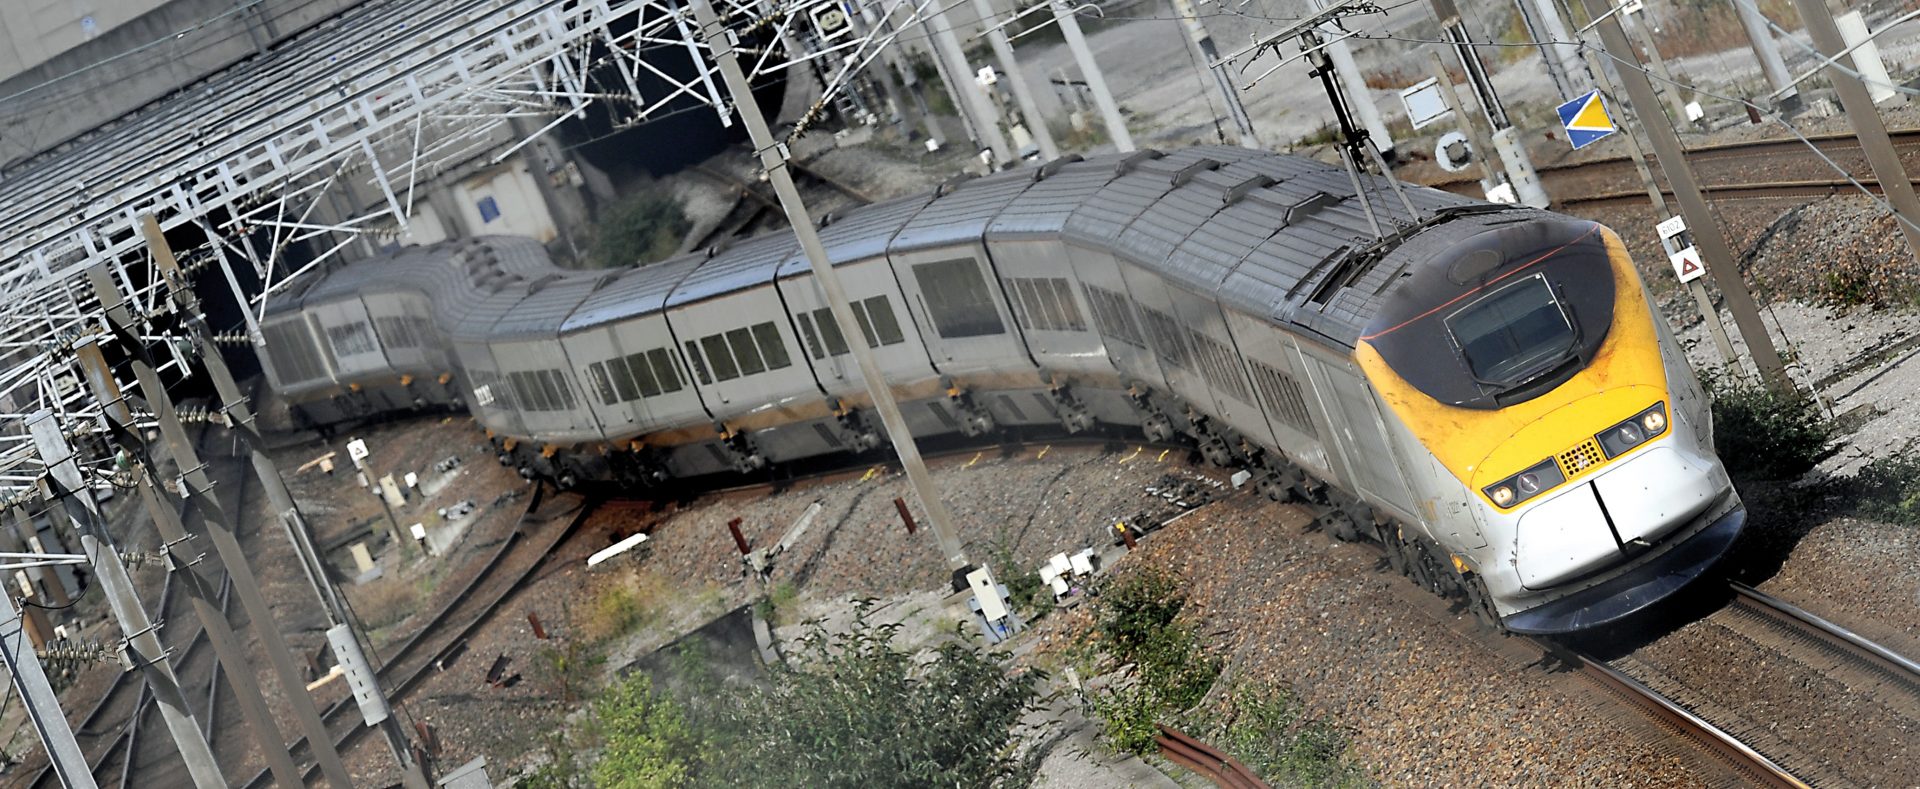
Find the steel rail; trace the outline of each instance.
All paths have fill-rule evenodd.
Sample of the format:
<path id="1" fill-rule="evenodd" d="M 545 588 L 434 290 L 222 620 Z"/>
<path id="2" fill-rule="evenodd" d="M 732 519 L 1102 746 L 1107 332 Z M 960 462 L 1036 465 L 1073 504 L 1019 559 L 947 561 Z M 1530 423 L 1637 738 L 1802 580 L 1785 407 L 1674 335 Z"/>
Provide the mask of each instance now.
<path id="1" fill-rule="evenodd" d="M 1809 789 L 1809 785 L 1771 759 L 1665 696 L 1601 661 L 1579 652 L 1570 653 L 1551 643 L 1534 639 L 1542 648 L 1567 658 L 1580 667 L 1586 677 L 1617 697 L 1647 713 L 1656 723 L 1702 746 L 1760 785 L 1790 789 Z"/>
<path id="2" fill-rule="evenodd" d="M 1735 603 L 1782 623 L 1796 630 L 1812 634 L 1842 653 L 1920 688 L 1920 663 L 1857 634 L 1846 628 L 1737 581 L 1728 581 L 1735 595 Z"/>
<path id="3" fill-rule="evenodd" d="M 1162 724 L 1156 724 L 1159 734 L 1154 738 L 1161 756 L 1206 778 L 1222 789 L 1269 789 L 1269 785 L 1238 761 L 1181 731 Z"/>

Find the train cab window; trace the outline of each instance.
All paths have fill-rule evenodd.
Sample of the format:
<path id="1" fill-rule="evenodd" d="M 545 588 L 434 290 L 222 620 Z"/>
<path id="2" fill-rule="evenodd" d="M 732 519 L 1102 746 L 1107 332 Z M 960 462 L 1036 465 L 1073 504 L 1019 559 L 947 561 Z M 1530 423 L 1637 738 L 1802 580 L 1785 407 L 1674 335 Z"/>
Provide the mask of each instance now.
<path id="1" fill-rule="evenodd" d="M 1475 378 L 1489 385 L 1517 385 L 1578 353 L 1578 335 L 1569 316 L 1542 275 L 1533 275 L 1503 287 L 1447 317 L 1446 326 L 1461 350 Z"/>
<path id="2" fill-rule="evenodd" d="M 941 337 L 950 339 L 997 335 L 1005 332 L 992 295 L 976 261 L 969 258 L 914 265 L 913 269 L 928 312 L 936 331 Z"/>

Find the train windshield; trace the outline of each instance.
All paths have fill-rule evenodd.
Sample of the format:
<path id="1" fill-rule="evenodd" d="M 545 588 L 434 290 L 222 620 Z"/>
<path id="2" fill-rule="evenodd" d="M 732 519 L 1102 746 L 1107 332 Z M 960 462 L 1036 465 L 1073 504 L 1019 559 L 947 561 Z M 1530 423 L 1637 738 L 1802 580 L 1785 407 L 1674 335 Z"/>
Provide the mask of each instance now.
<path id="1" fill-rule="evenodd" d="M 1460 348 L 1474 377 L 1491 386 L 1508 387 L 1522 384 L 1577 355 L 1578 334 L 1573 323 L 1543 276 L 1535 274 L 1487 295 L 1446 318 L 1446 326 Z"/>

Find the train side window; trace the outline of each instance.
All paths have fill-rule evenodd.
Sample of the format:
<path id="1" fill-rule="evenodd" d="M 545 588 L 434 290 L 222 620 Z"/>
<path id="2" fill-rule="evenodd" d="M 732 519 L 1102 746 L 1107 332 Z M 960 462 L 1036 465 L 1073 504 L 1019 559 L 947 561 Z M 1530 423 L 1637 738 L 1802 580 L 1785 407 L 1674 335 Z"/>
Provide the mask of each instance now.
<path id="1" fill-rule="evenodd" d="M 854 316 L 870 349 L 879 347 L 872 325 L 864 305 L 858 301 L 851 301 L 848 305 Z"/>
<path id="2" fill-rule="evenodd" d="M 647 358 L 651 365 L 657 382 L 663 392 L 676 392 L 681 390 L 682 384 L 679 376 L 669 356 L 668 350 L 664 348 L 657 348 L 647 352 Z"/>
<path id="3" fill-rule="evenodd" d="M 936 331 L 941 337 L 951 339 L 1003 334 L 1005 330 L 994 301 L 977 262 L 972 257 L 913 265 L 914 273 Z"/>
<path id="4" fill-rule="evenodd" d="M 1182 339 L 1180 327 L 1171 317 L 1155 309 L 1142 307 L 1154 351 L 1164 360 L 1183 369 L 1191 369 L 1188 351 Z"/>
<path id="5" fill-rule="evenodd" d="M 613 387 L 608 378 L 606 367 L 603 363 L 592 363 L 587 369 L 591 380 L 604 405 L 614 405 L 620 402 Z"/>
<path id="6" fill-rule="evenodd" d="M 330 342 L 337 356 L 347 356 L 375 351 L 367 324 L 363 321 L 344 325 L 326 328 Z"/>
<path id="7" fill-rule="evenodd" d="M 645 353 L 634 353 L 624 358 L 623 363 L 631 372 L 633 381 L 637 391 L 633 397 L 625 398 L 630 400 L 639 397 L 650 397 L 658 395 L 661 391 L 656 381 Z"/>
<path id="8" fill-rule="evenodd" d="M 517 403 L 525 410 L 531 411 L 540 410 L 550 410 L 536 379 L 525 372 L 513 372 L 508 374 L 508 379 L 515 394 Z"/>
<path id="9" fill-rule="evenodd" d="M 801 332 L 803 343 L 806 347 L 809 354 L 815 360 L 825 359 L 825 354 L 822 348 L 811 317 L 808 313 L 799 313 L 794 316 Z"/>
<path id="10" fill-rule="evenodd" d="M 559 410 L 562 406 L 562 397 L 552 377 L 547 371 L 541 370 L 527 374 L 536 382 L 542 395 L 543 410 Z"/>
<path id="11" fill-rule="evenodd" d="M 751 326 L 751 332 L 759 348 L 761 356 L 769 370 L 783 369 L 791 365 L 790 356 L 779 333 L 776 325 L 772 322 L 763 322 Z"/>
<path id="12" fill-rule="evenodd" d="M 816 309 L 813 314 L 827 352 L 834 356 L 844 355 L 850 352 L 845 339 L 829 309 Z"/>
<path id="13" fill-rule="evenodd" d="M 1299 383 L 1289 374 L 1258 361 L 1249 360 L 1259 390 L 1270 414 L 1284 423 L 1309 436 L 1316 435 L 1303 391 Z"/>
<path id="14" fill-rule="evenodd" d="M 748 328 L 742 328 L 729 331 L 725 333 L 741 375 L 746 376 L 763 372 L 765 368 L 762 354 L 757 348 L 752 334 Z"/>
<path id="15" fill-rule="evenodd" d="M 700 383 L 704 385 L 709 385 L 713 383 L 709 371 L 696 343 L 690 340 L 685 342 L 685 355 Z"/>
<path id="16" fill-rule="evenodd" d="M 716 381 L 727 381 L 739 377 L 739 369 L 736 365 L 724 334 L 714 334 L 701 339 L 701 348 Z"/>
<path id="17" fill-rule="evenodd" d="M 1003 278 L 1004 289 L 1008 296 L 1009 304 L 1014 315 L 1016 323 L 1023 330 L 1033 329 L 1032 318 L 1028 307 L 1019 288 L 1020 279 L 1014 278 Z"/>
<path id="18" fill-rule="evenodd" d="M 540 371 L 541 376 L 548 386 L 552 388 L 556 394 L 555 401 L 563 408 L 570 409 L 576 407 L 576 401 L 567 375 L 561 370 L 550 369 Z"/>
<path id="19" fill-rule="evenodd" d="M 1093 306 L 1096 324 L 1101 335 L 1138 347 L 1145 347 L 1141 331 L 1126 299 L 1116 292 L 1095 286 L 1086 285 L 1089 303 Z"/>
<path id="20" fill-rule="evenodd" d="M 1086 331 L 1086 324 L 1074 298 L 1072 290 L 1065 278 L 1050 278 L 1043 281 L 1050 284 L 1053 291 L 1056 304 L 1062 315 L 1062 323 L 1065 330 L 1081 332 Z"/>
<path id="21" fill-rule="evenodd" d="M 875 333 L 881 346 L 897 344 L 904 342 L 904 336 L 899 323 L 891 307 L 889 299 L 884 295 L 867 298 L 861 302 L 870 318 Z"/>
<path id="22" fill-rule="evenodd" d="M 638 396 L 633 375 L 627 359 L 622 357 L 614 357 L 607 362 L 611 376 L 619 401 L 623 402 L 633 400 Z"/>

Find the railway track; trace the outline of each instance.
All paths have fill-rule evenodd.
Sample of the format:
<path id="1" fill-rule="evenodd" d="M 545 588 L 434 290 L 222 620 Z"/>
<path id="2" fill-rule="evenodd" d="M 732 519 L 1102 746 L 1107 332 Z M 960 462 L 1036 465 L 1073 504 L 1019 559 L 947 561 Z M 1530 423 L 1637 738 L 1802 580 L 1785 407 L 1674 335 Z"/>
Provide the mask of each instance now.
<path id="1" fill-rule="evenodd" d="M 1689 737 L 1755 782 L 1776 786 L 1913 785 L 1916 775 L 1905 734 L 1920 726 L 1920 664 L 1806 611 L 1741 584 L 1731 583 L 1732 599 L 1726 607 L 1617 659 L 1605 661 L 1577 651 L 1571 658 L 1597 682 L 1644 709 L 1659 724 Z"/>
<path id="2" fill-rule="evenodd" d="M 1855 136 L 1848 134 L 1809 135 L 1807 143 L 1795 138 L 1714 144 L 1690 149 L 1686 155 L 1708 197 L 1718 200 L 1755 199 L 1804 199 L 1857 191 L 1854 185 L 1836 174 L 1822 156 L 1848 169 L 1869 190 L 1880 193 Z M 1591 161 L 1554 164 L 1537 169 L 1548 191 L 1561 207 L 1647 202 L 1647 194 L 1629 157 L 1613 157 Z M 1920 165 L 1920 129 L 1890 131 L 1890 139 L 1902 157 Z M 1478 183 L 1470 179 L 1454 179 L 1431 184 L 1437 188 L 1478 196 Z M 1664 193 L 1672 196 L 1657 166 L 1653 172 Z"/>
<path id="3" fill-rule="evenodd" d="M 537 485 L 513 531 L 438 613 L 385 657 L 376 672 L 388 691 L 390 701 L 399 704 L 432 672 L 453 664 L 464 650 L 466 639 L 493 616 L 502 604 L 545 567 L 552 551 L 572 535 L 600 502 L 578 494 L 547 495 L 545 485 Z M 344 756 L 353 745 L 373 731 L 361 723 L 356 702 L 345 697 L 322 712 L 322 719 L 335 733 L 335 745 Z M 258 787 L 271 783 L 271 773 L 263 769 L 241 786 Z M 308 781 L 318 775 L 318 765 L 296 753 Z M 305 737 L 293 742 L 294 749 L 304 748 Z"/>

